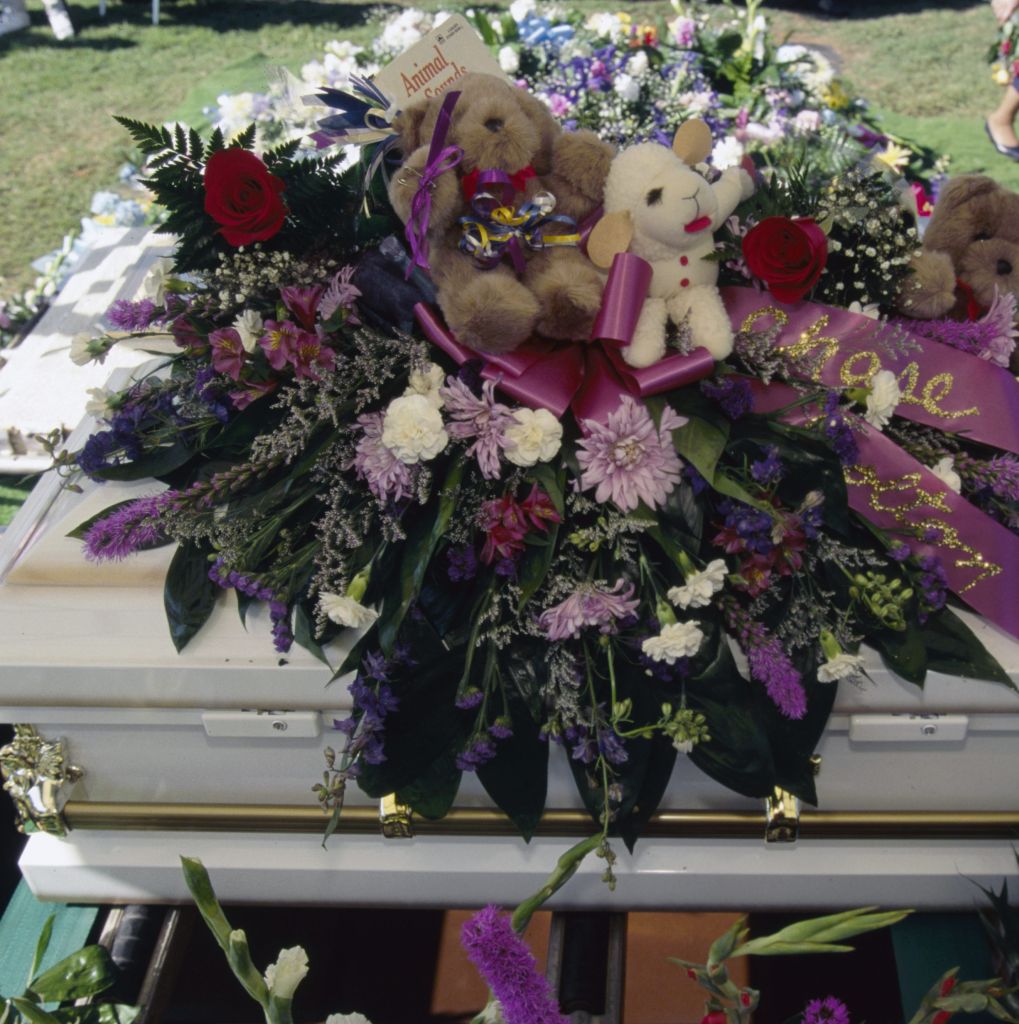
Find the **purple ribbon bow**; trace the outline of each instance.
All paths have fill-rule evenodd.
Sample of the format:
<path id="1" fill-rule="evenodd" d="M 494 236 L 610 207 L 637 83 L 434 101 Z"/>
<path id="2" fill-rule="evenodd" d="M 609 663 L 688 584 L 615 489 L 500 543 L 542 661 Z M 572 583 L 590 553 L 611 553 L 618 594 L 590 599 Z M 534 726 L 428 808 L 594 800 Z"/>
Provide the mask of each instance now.
<path id="1" fill-rule="evenodd" d="M 432 192 L 439 176 L 457 165 L 463 157 L 462 148 L 455 146 L 444 146 L 451 123 L 452 111 L 461 94 L 458 90 L 446 94 L 439 112 L 430 144 L 427 162 L 420 174 L 420 180 L 411 205 L 411 214 L 406 226 L 405 233 L 411 252 L 411 260 L 408 264 L 405 275 L 409 278 L 415 266 L 429 271 L 427 234 L 431 209 Z"/>

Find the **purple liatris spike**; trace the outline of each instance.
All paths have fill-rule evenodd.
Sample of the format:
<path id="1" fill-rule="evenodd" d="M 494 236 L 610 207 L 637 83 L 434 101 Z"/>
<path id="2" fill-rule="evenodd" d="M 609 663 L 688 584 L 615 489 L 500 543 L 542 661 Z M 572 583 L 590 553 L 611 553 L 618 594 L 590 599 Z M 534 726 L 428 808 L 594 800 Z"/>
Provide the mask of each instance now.
<path id="1" fill-rule="evenodd" d="M 122 506 L 90 527 L 83 538 L 86 557 L 93 561 L 120 559 L 139 550 L 153 545 L 162 539 L 159 523 L 159 517 L 172 492 L 165 492 L 159 495 L 143 498 Z"/>
<path id="2" fill-rule="evenodd" d="M 466 922 L 461 932 L 461 941 L 470 961 L 474 964 L 500 1004 L 505 1024 L 567 1024 L 567 1019 L 560 1013 L 547 981 L 539 972 L 534 958 L 524 941 L 512 930 L 509 917 L 494 906 L 487 906 Z"/>

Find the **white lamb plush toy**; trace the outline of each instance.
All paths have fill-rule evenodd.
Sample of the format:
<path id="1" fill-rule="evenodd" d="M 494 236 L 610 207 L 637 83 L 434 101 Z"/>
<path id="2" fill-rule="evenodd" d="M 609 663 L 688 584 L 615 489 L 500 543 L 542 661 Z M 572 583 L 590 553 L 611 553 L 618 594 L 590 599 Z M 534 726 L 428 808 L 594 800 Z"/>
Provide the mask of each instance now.
<path id="1" fill-rule="evenodd" d="M 624 359 L 634 367 L 646 367 L 665 355 L 667 319 L 680 323 L 688 316 L 693 343 L 707 348 L 717 361 L 730 355 L 734 340 L 730 322 L 717 289 L 718 263 L 706 258 L 714 252 L 714 232 L 755 189 L 751 177 L 741 168 L 729 168 L 711 185 L 692 167 L 706 158 L 713 147 L 710 130 L 702 120 L 685 122 L 675 134 L 672 149 L 657 143 L 642 143 L 620 152 L 612 162 L 605 187 L 603 216 L 589 235 L 587 254 L 598 267 L 609 268 L 616 253 L 628 251 L 651 263 L 654 275 L 631 344 L 623 350 Z"/>

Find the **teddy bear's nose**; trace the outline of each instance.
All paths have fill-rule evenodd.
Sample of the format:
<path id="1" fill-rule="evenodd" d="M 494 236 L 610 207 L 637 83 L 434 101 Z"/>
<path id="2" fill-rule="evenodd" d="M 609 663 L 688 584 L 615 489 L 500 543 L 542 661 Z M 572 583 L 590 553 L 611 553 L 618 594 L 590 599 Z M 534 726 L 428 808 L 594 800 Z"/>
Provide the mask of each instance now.
<path id="1" fill-rule="evenodd" d="M 492 133 L 498 133 L 502 128 L 504 123 L 502 119 L 493 117 L 484 122 L 484 127 Z"/>
<path id="2" fill-rule="evenodd" d="M 1012 273 L 1013 267 L 1012 263 L 1005 259 L 999 259 L 996 266 L 997 274 L 1000 276 L 1006 276 Z"/>

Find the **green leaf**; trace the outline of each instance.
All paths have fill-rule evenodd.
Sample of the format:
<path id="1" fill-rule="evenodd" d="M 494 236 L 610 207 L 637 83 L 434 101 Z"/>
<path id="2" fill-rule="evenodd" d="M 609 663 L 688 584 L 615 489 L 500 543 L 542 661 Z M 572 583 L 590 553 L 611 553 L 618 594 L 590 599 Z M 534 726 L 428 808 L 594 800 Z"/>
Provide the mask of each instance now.
<path id="1" fill-rule="evenodd" d="M 540 739 L 540 728 L 521 698 L 514 694 L 508 698 L 513 735 L 497 742 L 496 758 L 478 767 L 477 775 L 485 790 L 502 811 L 509 817 L 526 840 L 532 837 L 544 810 L 547 792 L 547 770 L 549 742 Z"/>
<path id="2" fill-rule="evenodd" d="M 922 640 L 926 648 L 928 669 L 959 677 L 999 682 L 1013 689 L 1017 688 L 1013 680 L 962 619 L 947 607 L 931 616 L 921 630 Z"/>
<path id="3" fill-rule="evenodd" d="M 427 516 L 421 514 L 408 530 L 400 570 L 398 599 L 389 598 L 384 603 L 378 624 L 379 643 L 386 656 L 392 652 L 401 625 L 407 612 L 419 592 L 427 569 L 436 548 L 447 529 L 456 507 L 459 488 L 465 463 L 461 460 L 451 464 L 443 484 L 434 518 L 429 524 Z"/>
<path id="4" fill-rule="evenodd" d="M 845 939 L 890 926 L 902 920 L 912 912 L 911 910 L 878 911 L 873 907 L 864 907 L 797 922 L 771 935 L 753 939 L 737 947 L 730 956 L 755 955 L 774 955 L 791 952 L 795 953 L 844 951 L 851 948 L 832 945 Z"/>
<path id="5" fill-rule="evenodd" d="M 98 475 L 104 480 L 115 481 L 132 481 L 154 477 L 158 479 L 186 464 L 196 454 L 189 446 L 180 440 L 171 445 L 162 447 L 146 452 L 134 461 L 105 467 Z"/>
<path id="6" fill-rule="evenodd" d="M 26 987 L 37 974 L 41 966 L 43 959 L 51 941 L 56 915 L 51 913 L 44 923 L 37 941 L 26 982 Z"/>
<path id="7" fill-rule="evenodd" d="M 414 813 L 430 820 L 438 820 L 445 816 L 452 806 L 459 788 L 462 773 L 455 763 L 455 756 L 452 750 L 446 750 L 428 767 L 424 774 L 409 785 L 398 790 L 396 794 L 398 801 L 408 805 Z"/>
<path id="8" fill-rule="evenodd" d="M 116 969 L 106 949 L 98 944 L 83 948 L 65 958 L 34 979 L 27 988 L 46 1002 L 57 1002 L 82 998 L 98 994 L 111 986 L 117 979 Z"/>
<path id="9" fill-rule="evenodd" d="M 741 917 L 721 936 L 713 942 L 709 950 L 708 961 L 709 965 L 721 963 L 730 956 L 745 934 L 746 918 Z"/>
<path id="10" fill-rule="evenodd" d="M 517 607 L 518 614 L 528 601 L 540 588 L 543 584 L 555 552 L 559 528 L 559 524 L 552 524 L 545 540 L 541 543 L 528 546 L 520 561 L 519 574 L 520 597 Z"/>
<path id="11" fill-rule="evenodd" d="M 298 604 L 295 609 L 294 620 L 294 640 L 298 645 L 307 650 L 328 667 L 332 668 L 322 647 L 315 638 L 311 620 L 302 604 Z"/>
<path id="12" fill-rule="evenodd" d="M 177 651 L 181 651 L 207 621 L 215 604 L 217 589 L 208 576 L 209 564 L 204 547 L 186 543 L 179 546 L 171 561 L 164 584 L 164 606 L 172 640 Z"/>
<path id="13" fill-rule="evenodd" d="M 60 1024 L 56 1018 L 27 999 L 17 997 L 13 997 L 9 1000 L 28 1024 Z"/>
<path id="14" fill-rule="evenodd" d="M 51 1011 L 52 1016 L 62 1024 L 131 1024 L 141 1012 L 141 1007 L 123 1004 L 101 1003 L 91 1003 L 85 1005 L 64 1007 Z"/>
<path id="15" fill-rule="evenodd" d="M 877 650 L 886 666 L 904 679 L 922 687 L 926 677 L 927 663 L 927 650 L 920 627 L 914 623 L 909 623 L 903 632 L 883 629 L 867 633 L 866 641 Z"/>

